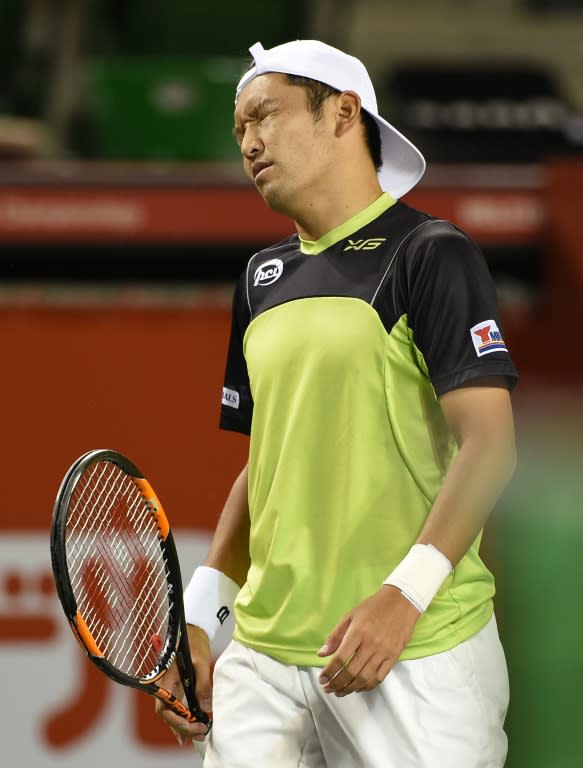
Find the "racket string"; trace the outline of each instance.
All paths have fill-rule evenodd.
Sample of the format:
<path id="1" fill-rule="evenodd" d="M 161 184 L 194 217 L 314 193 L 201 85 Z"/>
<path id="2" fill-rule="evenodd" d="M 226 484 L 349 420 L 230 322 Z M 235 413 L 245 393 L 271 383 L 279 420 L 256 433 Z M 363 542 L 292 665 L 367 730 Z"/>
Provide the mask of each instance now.
<path id="1" fill-rule="evenodd" d="M 67 533 L 67 557 L 72 587 L 77 603 L 91 633 L 103 655 L 120 670 L 137 677 L 146 676 L 156 665 L 159 658 L 153 639 L 166 638 L 172 601 L 166 582 L 167 566 L 151 507 L 141 494 L 137 486 L 124 472 L 111 462 L 99 461 L 78 482 L 71 501 Z"/>

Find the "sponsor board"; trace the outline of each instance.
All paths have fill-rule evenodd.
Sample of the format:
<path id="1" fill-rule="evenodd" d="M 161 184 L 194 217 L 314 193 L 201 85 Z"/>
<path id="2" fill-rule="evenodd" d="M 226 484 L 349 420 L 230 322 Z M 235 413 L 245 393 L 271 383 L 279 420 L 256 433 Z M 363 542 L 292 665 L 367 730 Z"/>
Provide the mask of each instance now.
<path id="1" fill-rule="evenodd" d="M 0 658 L 5 696 L 0 728 L 3 765 L 30 765 L 36 768 L 67 768 L 82 765 L 86 768 L 100 768 L 109 760 L 130 768 L 158 768 L 162 764 L 195 768 L 203 765 L 200 756 L 190 745 L 179 748 L 170 732 L 154 713 L 154 699 L 150 696 L 118 685 L 99 672 L 80 649 L 68 626 L 53 585 L 49 547 L 49 532 L 4 532 L 0 540 Z M 205 557 L 210 541 L 210 533 L 179 529 L 174 534 L 185 581 Z M 226 647 L 232 631 L 231 616 L 221 630 L 220 647 Z"/>

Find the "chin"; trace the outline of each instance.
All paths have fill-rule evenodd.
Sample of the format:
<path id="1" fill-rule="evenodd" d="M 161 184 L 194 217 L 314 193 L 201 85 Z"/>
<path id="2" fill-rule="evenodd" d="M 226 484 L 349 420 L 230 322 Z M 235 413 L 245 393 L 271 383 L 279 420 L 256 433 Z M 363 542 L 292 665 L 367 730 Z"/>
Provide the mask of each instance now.
<path id="1" fill-rule="evenodd" d="M 276 212 L 287 216 L 291 216 L 291 212 L 292 207 L 290 197 L 291 196 L 283 194 L 272 188 L 270 189 L 268 184 L 266 186 L 258 190 L 268 207 Z"/>

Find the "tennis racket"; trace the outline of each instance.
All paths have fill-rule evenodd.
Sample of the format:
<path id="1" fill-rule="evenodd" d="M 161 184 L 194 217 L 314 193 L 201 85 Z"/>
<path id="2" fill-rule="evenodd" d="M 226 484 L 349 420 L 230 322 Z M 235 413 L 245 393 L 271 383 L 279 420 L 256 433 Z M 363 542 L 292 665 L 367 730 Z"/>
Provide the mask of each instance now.
<path id="1" fill-rule="evenodd" d="M 128 459 L 116 451 L 100 449 L 83 454 L 72 464 L 62 481 L 54 506 L 50 538 L 51 560 L 58 596 L 74 634 L 91 661 L 104 673 L 118 683 L 141 690 L 160 699 L 189 722 L 202 722 L 210 729 L 211 717 L 200 708 L 195 693 L 195 676 L 188 645 L 182 598 L 183 592 L 178 557 L 167 517 L 151 485 Z M 176 659 L 187 704 L 156 683 Z"/>

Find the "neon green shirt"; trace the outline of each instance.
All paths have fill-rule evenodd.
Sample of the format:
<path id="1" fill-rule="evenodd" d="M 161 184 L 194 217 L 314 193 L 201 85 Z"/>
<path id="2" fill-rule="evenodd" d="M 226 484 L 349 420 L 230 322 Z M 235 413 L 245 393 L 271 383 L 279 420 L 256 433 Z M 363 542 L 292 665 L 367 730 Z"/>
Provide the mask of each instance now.
<path id="1" fill-rule="evenodd" d="M 417 538 L 457 449 L 439 406 L 438 395 L 480 375 L 505 375 L 511 383 L 516 374 L 505 346 L 480 354 L 471 329 L 488 320 L 499 330 L 495 291 L 482 258 L 468 238 L 446 222 L 439 222 L 384 195 L 369 208 L 315 243 L 303 243 L 295 236 L 253 256 L 236 292 L 232 333 L 223 398 L 222 427 L 250 433 L 249 488 L 251 568 L 235 604 L 236 640 L 287 663 L 305 666 L 322 666 L 327 662 L 315 654 L 342 616 L 378 589 Z M 486 624 L 493 611 L 494 579 L 478 555 L 479 536 L 419 619 L 403 660 L 441 652 L 469 637 Z M 452 283 L 458 285 L 461 299 L 451 293 Z"/>

